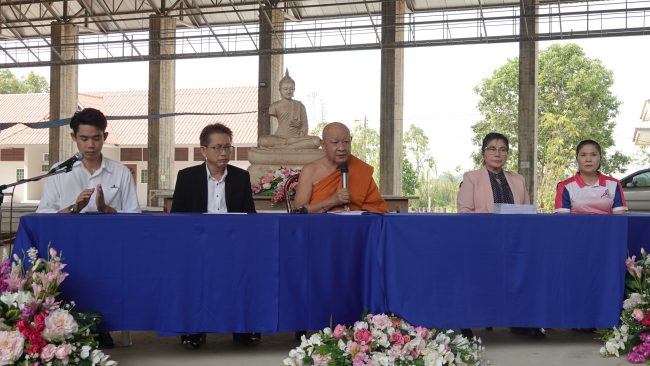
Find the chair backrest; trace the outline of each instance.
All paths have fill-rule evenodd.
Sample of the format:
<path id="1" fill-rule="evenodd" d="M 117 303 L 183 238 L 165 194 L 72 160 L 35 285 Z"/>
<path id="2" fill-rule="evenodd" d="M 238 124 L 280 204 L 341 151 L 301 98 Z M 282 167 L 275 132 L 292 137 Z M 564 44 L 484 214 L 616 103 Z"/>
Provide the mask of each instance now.
<path id="1" fill-rule="evenodd" d="M 293 189 L 292 187 L 294 183 L 298 181 L 300 175 L 299 173 L 297 174 L 291 175 L 285 182 L 284 187 L 283 187 L 287 213 L 293 213 L 293 210 L 291 196 L 290 194 Z"/>

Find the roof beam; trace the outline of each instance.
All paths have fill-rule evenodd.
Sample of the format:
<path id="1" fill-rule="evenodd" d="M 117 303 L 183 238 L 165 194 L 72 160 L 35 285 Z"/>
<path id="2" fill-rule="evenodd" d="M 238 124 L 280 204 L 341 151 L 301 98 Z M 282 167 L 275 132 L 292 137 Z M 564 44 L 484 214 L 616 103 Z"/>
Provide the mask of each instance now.
<path id="1" fill-rule="evenodd" d="M 81 8 L 85 10 L 87 15 L 94 21 L 94 23 L 100 31 L 104 33 L 108 33 L 110 30 L 104 23 L 99 21 L 101 19 L 98 17 L 94 16 L 94 11 L 92 7 L 92 3 L 91 0 L 77 0 L 77 1 L 81 7 Z"/>
<path id="2" fill-rule="evenodd" d="M 50 49 L 53 54 L 57 57 L 58 57 L 60 62 L 64 64 L 65 64 L 65 61 L 64 61 L 62 56 L 61 55 L 51 44 L 45 37 L 31 21 L 26 15 L 22 13 L 22 12 L 19 8 L 14 6 L 13 4 L 9 4 L 10 8 L 18 12 L 20 15 L 30 26 L 39 36 L 42 40 Z M 34 55 L 39 59 L 38 56 Z"/>

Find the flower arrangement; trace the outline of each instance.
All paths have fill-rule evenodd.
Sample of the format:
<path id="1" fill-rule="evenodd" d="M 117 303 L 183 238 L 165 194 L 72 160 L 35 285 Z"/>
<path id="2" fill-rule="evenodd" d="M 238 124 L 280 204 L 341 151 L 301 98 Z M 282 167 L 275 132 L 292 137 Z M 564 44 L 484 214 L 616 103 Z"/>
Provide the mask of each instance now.
<path id="1" fill-rule="evenodd" d="M 627 360 L 633 363 L 647 363 L 650 359 L 650 258 L 645 250 L 641 249 L 642 258 L 638 260 L 633 256 L 626 260 L 627 269 L 625 298 L 620 319 L 621 325 L 606 331 L 601 338 L 604 343 L 600 350 L 601 356 L 617 356 L 627 353 Z"/>
<path id="2" fill-rule="evenodd" d="M 38 252 L 34 247 L 27 251 L 28 265 L 15 254 L 11 263 L 8 258 L 1 261 L 0 270 L 0 365 L 45 366 L 77 365 L 82 366 L 112 366 L 118 364 L 97 348 L 97 342 L 91 329 L 101 321 L 101 316 L 93 313 L 80 313 L 73 310 L 74 302 L 66 304 L 56 300 L 59 287 L 69 273 L 63 272 L 65 265 L 61 262 L 61 258 L 53 248 L 49 248 L 49 259 L 38 258 Z"/>
<path id="3" fill-rule="evenodd" d="M 300 346 L 290 351 L 289 356 L 282 363 L 287 366 L 312 365 L 362 366 L 367 365 L 395 366 L 406 365 L 424 366 L 481 365 L 483 361 L 481 355 L 484 350 L 480 338 L 469 339 L 450 330 L 444 331 L 413 326 L 401 319 L 383 314 L 369 314 L 349 328 L 339 323 L 333 330 L 329 327 L 314 334 L 308 340 L 303 334 Z"/>
<path id="4" fill-rule="evenodd" d="M 284 186 L 286 181 L 289 177 L 300 173 L 300 169 L 295 169 L 280 167 L 274 171 L 270 171 L 264 176 L 259 179 L 258 183 L 252 184 L 251 188 L 254 194 L 266 196 L 271 196 L 271 200 L 273 204 L 280 202 L 285 200 L 284 193 Z M 294 189 L 297 184 L 296 180 L 290 188 Z"/>

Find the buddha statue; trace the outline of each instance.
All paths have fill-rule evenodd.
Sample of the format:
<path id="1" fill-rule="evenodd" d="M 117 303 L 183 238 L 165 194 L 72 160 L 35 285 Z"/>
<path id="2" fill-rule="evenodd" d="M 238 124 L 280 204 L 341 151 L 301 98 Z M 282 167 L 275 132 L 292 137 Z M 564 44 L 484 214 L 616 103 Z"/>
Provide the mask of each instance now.
<path id="1" fill-rule="evenodd" d="M 269 115 L 277 119 L 277 129 L 274 134 L 261 136 L 258 138 L 259 148 L 282 149 L 318 149 L 320 146 L 320 138 L 315 136 L 308 136 L 308 121 L 305 107 L 302 102 L 292 99 L 295 91 L 295 81 L 289 76 L 288 69 L 279 83 L 279 89 L 282 99 L 272 103 L 269 108 Z"/>

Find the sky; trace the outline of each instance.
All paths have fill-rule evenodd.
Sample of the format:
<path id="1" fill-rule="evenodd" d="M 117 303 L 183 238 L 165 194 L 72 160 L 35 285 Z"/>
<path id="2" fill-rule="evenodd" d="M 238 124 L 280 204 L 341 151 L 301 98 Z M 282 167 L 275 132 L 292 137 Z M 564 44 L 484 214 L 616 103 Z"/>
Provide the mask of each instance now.
<path id="1" fill-rule="evenodd" d="M 474 167 L 470 154 L 480 148 L 472 144 L 471 126 L 482 118 L 476 107 L 478 100 L 473 88 L 509 59 L 518 57 L 518 43 L 439 46 L 405 49 L 404 80 L 404 130 L 412 123 L 422 128 L 430 139 L 430 152 L 436 161 L 439 173 L 470 170 Z M 320 121 L 341 121 L 351 126 L 355 120 L 367 119 L 371 127 L 379 128 L 380 70 L 380 51 L 373 50 L 298 54 L 285 55 L 284 63 L 296 83 L 295 98 L 306 105 L 311 127 Z M 614 135 L 617 150 L 632 156 L 637 150 L 632 141 L 634 128 L 642 125 L 640 117 L 644 101 L 650 98 L 650 73 L 646 70 L 650 57 L 649 36 L 636 36 L 573 40 L 567 42 L 580 44 L 589 58 L 601 60 L 605 67 L 613 71 L 615 80 L 612 90 L 621 102 Z M 257 85 L 258 68 L 257 57 L 209 58 L 176 61 L 176 84 L 179 89 Z M 79 65 L 79 92 L 143 90 L 148 89 L 148 64 L 144 62 Z M 13 73 L 23 77 L 31 70 L 49 79 L 49 68 L 12 69 Z M 555 43 L 568 43 L 564 41 L 539 42 L 540 51 Z M 639 166 L 631 165 L 627 173 L 639 170 Z"/>

